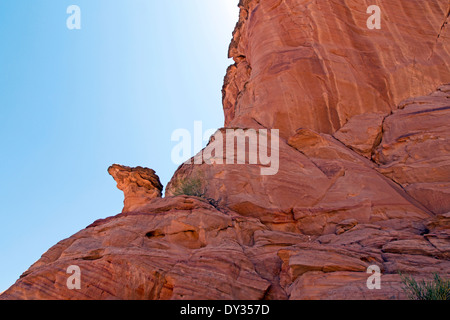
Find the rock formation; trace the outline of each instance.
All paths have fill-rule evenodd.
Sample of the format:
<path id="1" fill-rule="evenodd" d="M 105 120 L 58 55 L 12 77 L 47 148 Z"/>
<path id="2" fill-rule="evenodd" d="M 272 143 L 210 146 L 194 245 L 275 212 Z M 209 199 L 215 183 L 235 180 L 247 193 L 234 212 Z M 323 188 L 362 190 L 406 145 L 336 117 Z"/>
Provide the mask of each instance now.
<path id="1" fill-rule="evenodd" d="M 221 164 L 218 158 L 180 166 L 166 188 L 165 197 L 161 197 L 162 186 L 153 170 L 115 165 L 108 170 L 125 196 L 122 214 L 98 221 L 54 246 L 26 271 L 14 285 L 1 295 L 0 299 L 405 299 L 399 272 L 411 274 L 418 279 L 429 279 L 434 271 L 445 277 L 450 277 L 450 84 L 448 19 L 449 5 L 447 0 L 379 1 L 383 14 L 382 30 L 367 30 L 367 2 L 362 0 L 322 1 L 292 0 L 240 0 L 241 13 L 229 50 L 236 63 L 228 69 L 223 86 L 224 127 L 217 132 L 225 132 L 227 128 L 280 129 L 278 172 L 274 175 L 260 175 L 263 164 Z M 80 290 L 69 290 L 66 284 L 69 265 L 79 265 L 82 276 Z M 368 266 L 378 266 L 382 273 L 380 290 L 368 290 Z M 196 181 L 184 190 L 185 195 L 179 195 L 180 187 L 188 181 Z M 247 160 L 253 151 L 245 149 Z"/>
<path id="2" fill-rule="evenodd" d="M 154 198 L 161 197 L 163 187 L 159 179 L 154 170 L 140 167 L 132 168 L 115 164 L 108 169 L 108 173 L 112 176 L 117 183 L 117 187 L 124 192 L 124 205 L 123 212 L 132 211 L 147 203 Z"/>
<path id="3" fill-rule="evenodd" d="M 339 129 L 355 115 L 378 112 L 389 113 L 404 99 L 427 94 L 443 83 L 447 83 L 449 78 L 448 61 L 448 25 L 449 3 L 445 0 L 422 1 L 418 0 L 398 1 L 378 0 L 382 15 L 381 30 L 371 30 L 367 28 L 367 7 L 373 3 L 363 0 L 316 1 L 304 0 L 240 0 L 241 9 L 239 21 L 228 54 L 237 62 L 228 69 L 223 91 L 225 119 L 225 126 L 248 126 L 253 118 L 267 128 L 279 128 L 286 139 L 299 128 L 304 127 L 322 133 L 333 133 Z"/>
<path id="4" fill-rule="evenodd" d="M 379 171 L 400 185 L 411 195 L 431 211 L 438 214 L 450 212 L 450 132 L 449 128 L 450 118 L 450 85 L 440 87 L 435 93 L 428 96 L 409 99 L 400 104 L 399 109 L 394 111 L 392 115 L 386 118 L 383 125 L 383 139 L 374 154 L 374 160 L 380 165 Z"/>

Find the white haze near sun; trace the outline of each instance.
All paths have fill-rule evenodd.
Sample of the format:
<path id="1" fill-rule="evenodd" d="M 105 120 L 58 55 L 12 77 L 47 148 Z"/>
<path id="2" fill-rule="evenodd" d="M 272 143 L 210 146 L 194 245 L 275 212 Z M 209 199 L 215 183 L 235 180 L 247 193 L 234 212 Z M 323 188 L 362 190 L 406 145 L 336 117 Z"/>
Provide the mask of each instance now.
<path id="1" fill-rule="evenodd" d="M 232 0 L 224 0 L 226 4 L 226 13 L 230 19 L 234 19 L 237 23 L 237 19 L 239 14 L 239 9 L 237 5 L 238 3 L 238 1 Z"/>

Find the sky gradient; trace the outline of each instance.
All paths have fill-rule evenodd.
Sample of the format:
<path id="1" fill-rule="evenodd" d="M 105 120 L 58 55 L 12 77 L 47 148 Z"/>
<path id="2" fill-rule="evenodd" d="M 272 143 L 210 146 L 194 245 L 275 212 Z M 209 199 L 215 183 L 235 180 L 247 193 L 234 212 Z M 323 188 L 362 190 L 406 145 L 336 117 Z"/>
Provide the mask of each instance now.
<path id="1" fill-rule="evenodd" d="M 237 0 L 117 0 L 113 1 L 99 0 L 0 0 L 0 90 L 1 178 L 0 195 L 2 204 L 0 230 L 0 293 L 12 285 L 25 270 L 53 245 L 77 232 L 96 220 L 117 214 L 123 208 L 123 195 L 106 169 L 114 163 L 132 166 L 146 166 L 155 170 L 165 186 L 178 166 L 171 161 L 171 150 L 177 143 L 170 140 L 172 132 L 181 127 L 193 131 L 194 121 L 202 121 L 204 130 L 223 126 L 221 90 L 226 69 L 233 62 L 226 57 L 231 35 L 238 18 Z M 66 27 L 67 7 L 74 4 L 81 8 L 81 30 L 70 30 Z"/>

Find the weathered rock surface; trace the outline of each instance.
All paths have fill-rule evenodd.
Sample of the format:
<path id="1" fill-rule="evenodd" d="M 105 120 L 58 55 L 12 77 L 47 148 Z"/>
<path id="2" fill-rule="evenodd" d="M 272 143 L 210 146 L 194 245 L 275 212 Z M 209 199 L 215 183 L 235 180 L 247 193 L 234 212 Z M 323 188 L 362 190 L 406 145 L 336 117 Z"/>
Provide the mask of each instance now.
<path id="1" fill-rule="evenodd" d="M 273 230 L 256 218 L 242 216 L 225 208 L 212 206 L 208 201 L 195 197 L 179 196 L 153 199 L 138 211 L 123 213 L 113 217 L 97 221 L 83 230 L 54 246 L 26 271 L 16 283 L 2 295 L 0 299 L 353 299 L 357 298 L 374 299 L 404 298 L 397 271 L 413 273 L 423 277 L 425 272 L 448 273 L 450 262 L 443 258 L 444 253 L 427 242 L 426 237 L 415 234 L 414 230 L 393 231 L 390 227 L 370 226 L 355 227 L 340 235 L 333 234 L 319 237 Z M 378 265 L 383 272 L 383 289 L 379 291 L 368 290 L 366 284 L 368 276 L 366 270 L 369 265 Z M 66 271 L 72 264 L 81 268 L 81 290 L 69 290 L 65 284 L 69 276 Z M 445 217 L 429 222 L 437 227 L 445 223 Z"/>
<path id="2" fill-rule="evenodd" d="M 225 121 L 225 127 L 235 126 L 248 127 L 253 118 L 266 127 L 280 129 L 283 137 L 290 137 L 299 127 L 308 128 L 320 133 L 334 133 L 355 115 L 378 112 L 389 113 L 404 99 L 429 93 L 441 84 L 450 82 L 450 70 L 447 63 L 450 59 L 448 17 L 449 5 L 447 0 L 424 1 L 420 0 L 397 1 L 383 0 L 377 2 L 381 10 L 381 30 L 368 30 L 367 25 L 367 7 L 371 4 L 364 0 L 319 1 L 300 0 L 242 0 L 240 18 L 228 53 L 237 63 L 228 69 L 223 90 Z"/>
<path id="3" fill-rule="evenodd" d="M 53 299 L 63 297 L 73 299 L 197 299 L 207 297 L 211 299 L 262 299 L 270 283 L 260 277 L 256 272 L 252 263 L 246 256 L 238 238 L 240 234 L 235 231 L 241 223 L 231 215 L 224 214 L 200 199 L 184 197 L 173 198 L 153 200 L 147 210 L 124 213 L 112 218 L 99 221 L 53 247 L 19 279 L 18 283 L 4 294 L 1 298 L 38 299 Z M 82 282 L 82 290 L 69 290 L 66 285 L 66 270 L 69 265 L 77 265 L 81 268 Z M 254 220 L 255 228 L 265 228 Z"/>
<path id="4" fill-rule="evenodd" d="M 24 273 L 14 285 L 1 295 L 0 299 L 406 299 L 398 272 L 411 274 L 418 279 L 430 279 L 435 271 L 444 277 L 450 277 L 450 124 L 449 84 L 450 80 L 448 28 L 445 24 L 449 12 L 448 1 L 379 1 L 382 11 L 382 30 L 367 30 L 366 1 L 242 0 L 240 17 L 229 52 L 237 63 L 228 69 L 223 89 L 225 128 L 258 129 L 280 129 L 281 137 L 274 151 L 279 155 L 276 175 L 261 175 L 266 163 L 222 164 L 224 154 L 207 154 L 214 142 L 195 157 L 201 162 L 181 165 L 166 188 L 165 198 L 161 198 L 162 185 L 153 170 L 115 165 L 108 170 L 125 196 L 122 214 L 94 222 L 85 229 L 55 245 Z M 69 290 L 66 285 L 70 265 L 81 267 L 81 290 Z M 369 290 L 367 267 L 377 265 L 382 273 L 380 290 Z M 186 181 L 195 181 L 185 192 L 203 196 L 175 196 Z M 255 156 L 255 150 L 246 148 L 245 159 Z"/>
<path id="5" fill-rule="evenodd" d="M 108 168 L 108 173 L 112 176 L 117 183 L 117 187 L 124 192 L 124 205 L 123 212 L 133 211 L 144 205 L 154 198 L 161 197 L 161 194 L 163 187 L 158 177 L 152 169 L 140 167 L 132 168 L 115 164 Z"/>
<path id="6" fill-rule="evenodd" d="M 244 216 L 258 218 L 265 224 L 276 230 L 302 233 L 308 235 L 319 235 L 335 233 L 336 225 L 348 219 L 355 219 L 357 223 L 363 223 L 379 225 L 389 225 L 391 229 L 415 228 L 419 234 L 423 228 L 421 221 L 430 217 L 431 213 L 396 184 L 378 172 L 374 163 L 347 148 L 330 135 L 317 133 L 307 129 L 301 129 L 287 141 L 279 140 L 279 169 L 276 175 L 260 176 L 260 165 L 220 164 L 185 164 L 180 167 L 166 189 L 166 196 L 172 195 L 178 181 L 195 178 L 201 176 L 205 182 L 205 197 Z"/>
<path id="7" fill-rule="evenodd" d="M 383 122 L 386 115 L 382 113 L 369 113 L 358 115 L 352 118 L 340 129 L 333 135 L 337 139 L 356 152 L 370 159 L 375 147 L 379 145 L 382 136 Z"/>
<path id="8" fill-rule="evenodd" d="M 380 290 L 367 290 L 366 282 L 369 274 L 358 272 L 351 272 L 341 271 L 330 273 L 317 272 L 310 272 L 298 278 L 294 283 L 289 291 L 291 299 L 298 300 L 319 300 L 325 297 L 329 300 L 378 300 L 387 299 L 391 300 L 400 299 L 407 299 L 402 289 L 401 279 L 399 275 L 391 274 L 382 276 L 382 285 Z"/>
<path id="9" fill-rule="evenodd" d="M 437 214 L 450 212 L 450 85 L 443 85 L 435 92 L 428 96 L 411 98 L 401 103 L 398 110 L 385 119 L 383 126 L 383 138 L 374 155 L 374 159 L 380 166 L 379 171 L 402 186 L 409 194 L 420 202 L 431 211 Z"/>

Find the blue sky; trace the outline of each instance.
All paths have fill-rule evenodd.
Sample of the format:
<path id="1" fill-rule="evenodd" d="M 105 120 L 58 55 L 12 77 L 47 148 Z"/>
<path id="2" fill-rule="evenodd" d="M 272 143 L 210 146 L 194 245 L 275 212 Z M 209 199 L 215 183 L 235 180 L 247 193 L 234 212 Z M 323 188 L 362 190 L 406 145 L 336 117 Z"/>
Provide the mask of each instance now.
<path id="1" fill-rule="evenodd" d="M 53 245 L 99 219 L 119 213 L 123 205 L 123 195 L 107 172 L 109 165 L 116 163 L 132 166 L 145 166 L 154 169 L 165 186 L 178 166 L 171 161 L 171 150 L 177 143 L 171 141 L 171 133 L 180 127 L 193 131 L 194 120 L 202 120 L 204 129 L 223 127 L 221 88 L 226 69 L 232 62 L 227 57 L 228 46 L 238 17 L 237 0 L 37 0 L 0 0 L 0 125 L 1 145 L 0 170 L 2 183 L 0 187 L 1 212 L 0 233 L 0 292 L 12 285 L 25 270 Z M 70 30 L 66 27 L 67 7 L 74 4 L 81 8 L 81 30 Z"/>

